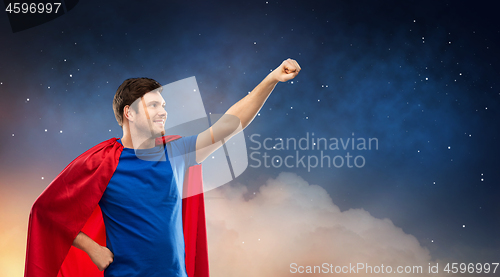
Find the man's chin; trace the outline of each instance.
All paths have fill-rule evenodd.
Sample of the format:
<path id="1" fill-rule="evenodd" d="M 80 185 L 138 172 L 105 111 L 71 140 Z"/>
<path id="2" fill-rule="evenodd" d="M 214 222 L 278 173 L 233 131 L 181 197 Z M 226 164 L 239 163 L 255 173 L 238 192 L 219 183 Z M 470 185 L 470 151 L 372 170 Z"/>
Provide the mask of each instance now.
<path id="1" fill-rule="evenodd" d="M 156 137 L 161 137 L 165 135 L 165 130 L 161 130 L 163 131 L 155 132 L 153 135 L 153 137 L 158 138 Z"/>

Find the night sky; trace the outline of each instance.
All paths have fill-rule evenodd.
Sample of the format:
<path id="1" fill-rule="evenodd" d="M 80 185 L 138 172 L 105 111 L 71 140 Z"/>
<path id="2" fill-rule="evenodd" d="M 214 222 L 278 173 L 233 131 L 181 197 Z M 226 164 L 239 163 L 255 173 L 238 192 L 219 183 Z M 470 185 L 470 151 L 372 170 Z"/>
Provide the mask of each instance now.
<path id="1" fill-rule="evenodd" d="M 463 262 L 500 262 L 500 200 L 500 154 L 498 124 L 500 117 L 500 24 L 493 1 L 141 1 L 80 1 L 76 7 L 61 17 L 21 32 L 12 33 L 6 13 L 0 13 L 0 111 L 1 119 L 0 154 L 0 236 L 4 247 L 12 250 L 0 254 L 19 264 L 13 270 L 2 269 L 7 276 L 22 276 L 27 225 L 31 204 L 56 175 L 77 156 L 101 141 L 122 135 L 112 110 L 112 100 L 118 86 L 129 77 L 150 77 L 164 85 L 195 75 L 206 113 L 223 113 L 255 87 L 270 72 L 288 58 L 295 59 L 303 69 L 294 80 L 277 85 L 257 117 L 244 131 L 249 156 L 257 145 L 250 137 L 262 143 L 265 138 L 271 138 L 273 147 L 279 139 L 296 138 L 378 139 L 378 150 L 339 149 L 322 151 L 329 156 L 363 156 L 364 166 L 319 167 L 312 168 L 263 165 L 264 151 L 270 156 L 305 155 L 320 156 L 320 150 L 260 150 L 261 167 L 249 157 L 247 170 L 229 185 L 242 184 L 247 187 L 246 200 L 266 182 L 284 172 L 294 173 L 308 183 L 321 186 L 340 210 L 363 209 L 376 219 L 389 219 L 404 232 L 415 237 L 422 248 L 428 248 L 431 258 Z"/>

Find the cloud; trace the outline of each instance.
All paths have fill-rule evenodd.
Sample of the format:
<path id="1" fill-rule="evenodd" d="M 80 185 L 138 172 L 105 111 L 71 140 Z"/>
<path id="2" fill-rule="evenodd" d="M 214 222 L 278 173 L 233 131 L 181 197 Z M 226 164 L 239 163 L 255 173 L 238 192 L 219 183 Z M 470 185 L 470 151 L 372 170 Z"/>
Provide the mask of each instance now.
<path id="1" fill-rule="evenodd" d="M 414 236 L 407 234 L 388 219 L 376 219 L 363 209 L 351 209 L 342 212 L 333 202 L 325 190 L 317 185 L 311 185 L 295 173 L 280 173 L 276 179 L 270 179 L 254 194 L 248 197 L 248 188 L 241 184 L 223 186 L 211 191 L 206 194 L 207 223 L 209 240 L 209 249 L 211 273 L 215 276 L 295 276 L 292 272 L 303 266 L 305 271 L 309 265 L 313 271 L 315 266 L 319 266 L 316 270 L 317 275 L 325 275 L 318 270 L 335 270 L 335 266 L 345 266 L 361 264 L 372 266 L 374 272 L 383 265 L 386 271 L 389 265 L 394 272 L 398 266 L 411 266 L 422 266 L 423 273 L 415 274 L 405 274 L 405 276 L 427 276 L 429 263 L 435 265 L 428 250 L 422 247 Z M 356 271 L 356 276 L 374 276 L 363 269 Z M 324 263 L 328 264 L 326 269 L 321 267 Z"/>

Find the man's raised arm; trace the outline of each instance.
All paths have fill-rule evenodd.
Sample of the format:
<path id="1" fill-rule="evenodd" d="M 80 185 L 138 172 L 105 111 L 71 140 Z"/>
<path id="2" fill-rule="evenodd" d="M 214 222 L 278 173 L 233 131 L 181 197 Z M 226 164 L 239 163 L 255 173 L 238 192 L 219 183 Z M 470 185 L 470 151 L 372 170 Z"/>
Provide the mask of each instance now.
<path id="1" fill-rule="evenodd" d="M 196 143 L 196 161 L 199 163 L 204 160 L 230 138 L 248 126 L 258 113 L 278 82 L 285 82 L 296 77 L 301 69 L 297 62 L 292 59 L 287 59 L 277 68 L 267 75 L 265 79 L 258 85 L 246 96 L 228 109 L 224 115 L 211 127 L 198 135 Z"/>

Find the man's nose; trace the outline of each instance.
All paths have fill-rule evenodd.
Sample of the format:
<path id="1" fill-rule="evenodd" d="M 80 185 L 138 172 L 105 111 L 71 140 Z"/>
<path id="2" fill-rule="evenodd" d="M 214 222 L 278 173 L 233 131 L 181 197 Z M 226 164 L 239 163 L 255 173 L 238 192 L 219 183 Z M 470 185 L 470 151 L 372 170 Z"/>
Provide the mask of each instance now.
<path id="1" fill-rule="evenodd" d="M 168 113 L 166 111 L 164 107 L 163 106 L 160 110 L 159 114 L 162 116 L 165 116 L 166 117 Z"/>

